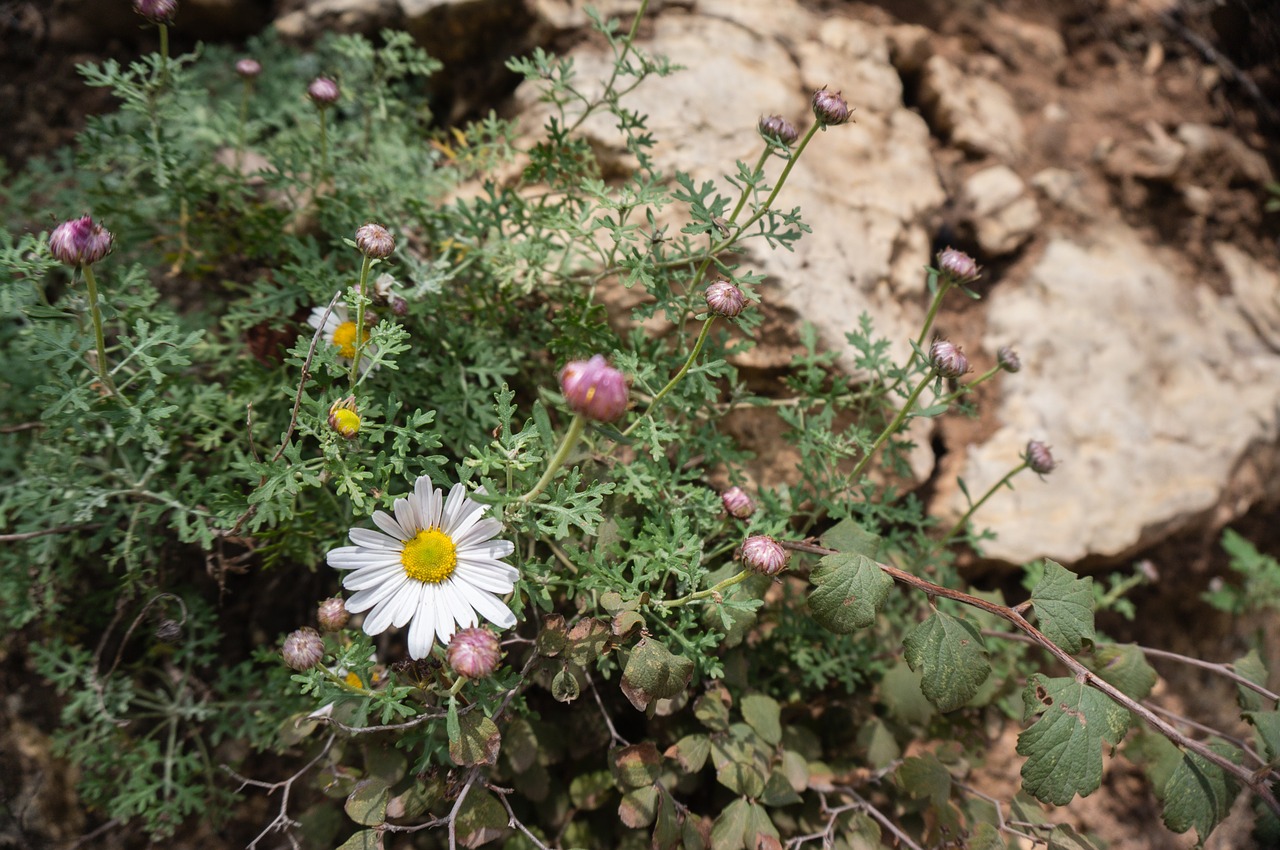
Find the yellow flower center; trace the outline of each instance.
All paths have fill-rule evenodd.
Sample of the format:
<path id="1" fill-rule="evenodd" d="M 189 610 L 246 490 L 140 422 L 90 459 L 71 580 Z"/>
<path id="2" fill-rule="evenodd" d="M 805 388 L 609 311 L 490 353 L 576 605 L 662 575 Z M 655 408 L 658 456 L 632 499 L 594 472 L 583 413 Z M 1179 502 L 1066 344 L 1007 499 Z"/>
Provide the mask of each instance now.
<path id="1" fill-rule="evenodd" d="M 353 672 L 348 672 L 343 680 L 347 683 L 346 684 L 353 688 L 363 688 L 363 683 L 357 674 Z"/>
<path id="2" fill-rule="evenodd" d="M 341 324 L 333 331 L 333 345 L 339 349 L 339 354 L 348 359 L 353 359 L 355 355 L 357 333 L 355 323 L 350 320 Z M 360 341 L 361 345 L 368 340 L 369 334 L 367 330 L 360 335 Z"/>
<path id="3" fill-rule="evenodd" d="M 420 531 L 412 540 L 405 543 L 401 556 L 402 564 L 407 576 L 420 582 L 437 584 L 449 578 L 456 569 L 457 561 L 456 547 L 450 537 L 437 528 Z"/>
<path id="4" fill-rule="evenodd" d="M 335 431 L 345 438 L 351 439 L 358 435 L 361 425 L 361 417 L 355 412 L 345 408 L 336 408 L 331 412 L 330 421 Z"/>

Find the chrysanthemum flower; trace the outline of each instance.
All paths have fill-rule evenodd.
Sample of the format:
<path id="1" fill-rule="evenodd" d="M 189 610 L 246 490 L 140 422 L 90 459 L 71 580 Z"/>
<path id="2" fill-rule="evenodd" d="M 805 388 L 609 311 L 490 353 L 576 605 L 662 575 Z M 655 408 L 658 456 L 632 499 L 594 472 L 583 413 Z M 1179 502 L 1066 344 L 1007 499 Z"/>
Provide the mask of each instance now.
<path id="1" fill-rule="evenodd" d="M 348 534 L 354 545 L 329 551 L 327 561 L 331 567 L 353 571 L 343 579 L 343 587 L 355 592 L 345 603 L 350 612 L 369 611 L 362 628 L 370 636 L 409 624 L 409 655 L 415 659 L 427 658 L 436 638 L 446 645 L 458 627 L 476 627 L 479 615 L 503 630 L 516 624 L 516 617 L 498 597 L 512 591 L 519 571 L 501 560 L 515 551 L 511 541 L 492 539 L 503 529 L 500 519 L 482 517 L 486 507 L 469 499 L 462 484 L 455 485 L 445 499 L 444 490 L 435 488 L 427 477 L 419 477 L 410 496 L 394 501 L 394 515 L 375 510 L 372 519 L 381 531 L 353 527 Z"/>
<path id="2" fill-rule="evenodd" d="M 307 321 L 311 327 L 322 331 L 323 337 L 326 342 L 338 349 L 339 356 L 348 362 L 354 358 L 357 342 L 357 327 L 346 305 L 339 300 L 325 317 L 325 307 L 314 307 Z M 366 345 L 358 370 L 363 375 L 372 368 L 376 346 Z M 360 334 L 360 342 L 369 340 L 369 331 L 366 327 Z"/>

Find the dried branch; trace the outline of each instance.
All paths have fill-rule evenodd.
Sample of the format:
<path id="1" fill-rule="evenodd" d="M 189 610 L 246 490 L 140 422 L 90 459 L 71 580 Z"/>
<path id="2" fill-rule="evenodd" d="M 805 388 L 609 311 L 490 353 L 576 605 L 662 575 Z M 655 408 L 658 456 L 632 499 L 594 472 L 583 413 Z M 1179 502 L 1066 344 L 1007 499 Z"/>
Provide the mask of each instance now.
<path id="1" fill-rule="evenodd" d="M 287 779 L 273 783 L 250 779 L 239 774 L 227 765 L 221 765 L 222 770 L 241 783 L 237 791 L 241 791 L 246 787 L 252 786 L 265 789 L 268 795 L 278 789 L 282 789 L 280 808 L 275 818 L 247 845 L 246 850 L 253 850 L 263 838 L 273 832 L 286 832 L 300 824 L 288 816 L 287 810 L 292 785 L 327 755 L 336 739 L 336 735 L 330 735 L 318 754 L 300 769 Z M 291 834 L 285 835 L 295 849 L 301 847 Z"/>

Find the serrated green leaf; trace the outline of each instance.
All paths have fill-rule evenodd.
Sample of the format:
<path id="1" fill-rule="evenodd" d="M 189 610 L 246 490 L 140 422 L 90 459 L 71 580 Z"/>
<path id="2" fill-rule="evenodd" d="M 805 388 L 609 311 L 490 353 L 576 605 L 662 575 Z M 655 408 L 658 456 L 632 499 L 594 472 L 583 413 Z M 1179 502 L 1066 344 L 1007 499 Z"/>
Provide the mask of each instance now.
<path id="1" fill-rule="evenodd" d="M 705 764 L 710 751 L 710 739 L 707 735 L 698 733 L 688 735 L 682 738 L 665 752 L 666 757 L 675 758 L 685 772 L 694 773 L 700 771 Z"/>
<path id="2" fill-rule="evenodd" d="M 929 799 L 934 806 L 942 806 L 946 804 L 950 796 L 952 778 L 946 767 L 933 754 L 929 753 L 918 757 L 911 757 L 904 760 L 895 772 L 895 778 L 898 785 L 912 797 L 916 799 Z"/>
<path id="3" fill-rule="evenodd" d="M 643 638 L 633 650 L 624 669 L 621 685 L 629 700 L 640 709 L 646 708 L 649 700 L 674 697 L 683 691 L 692 677 L 694 666 L 691 660 L 683 656 L 675 655 L 661 642 L 651 638 Z M 643 698 L 643 704 L 637 704 L 637 700 Z"/>
<path id="4" fill-rule="evenodd" d="M 751 797 L 758 796 L 763 790 L 769 770 L 768 765 L 770 755 L 753 731 L 744 724 L 734 724 L 728 735 L 718 736 L 712 740 L 711 759 L 717 773 L 717 781 L 735 793 Z"/>
<path id="5" fill-rule="evenodd" d="M 900 662 L 888 670 L 881 681 L 880 688 L 881 697 L 891 716 L 901 722 L 914 725 L 924 725 L 935 715 L 935 708 L 923 694 L 921 673 L 913 670 L 904 662 Z"/>
<path id="6" fill-rule="evenodd" d="M 901 750 L 894 736 L 885 723 L 878 718 L 874 718 L 860 729 L 857 738 L 857 745 L 862 750 L 869 765 L 877 769 L 883 768 L 899 758 Z"/>
<path id="7" fill-rule="evenodd" d="M 459 717 L 459 736 L 450 740 L 449 749 L 450 758 L 459 766 L 490 765 L 495 763 L 500 749 L 501 735 L 495 723 L 480 710 L 475 709 Z"/>
<path id="8" fill-rule="evenodd" d="M 698 697 L 694 704 L 694 716 L 707 728 L 712 731 L 723 731 L 729 727 L 729 710 L 722 687 L 709 691 Z"/>
<path id="9" fill-rule="evenodd" d="M 780 707 L 776 700 L 761 694 L 751 694 L 742 698 L 740 708 L 743 718 L 767 744 L 776 745 L 781 741 L 782 733 L 780 718 Z"/>
<path id="10" fill-rule="evenodd" d="M 1102 778 L 1102 745 L 1117 745 L 1131 722 L 1129 713 L 1101 693 L 1070 677 L 1049 679 L 1041 674 L 1031 676 L 1023 693 L 1026 717 L 1041 714 L 1035 723 L 1018 736 L 1017 753 L 1027 757 L 1021 771 L 1024 790 L 1043 802 L 1065 806 L 1075 795 L 1086 796 L 1098 788 Z"/>
<path id="11" fill-rule="evenodd" d="M 1154 687 L 1159 677 L 1136 644 L 1102 644 L 1095 647 L 1090 668 L 1106 681 L 1113 685 L 1123 693 L 1136 700 L 1145 699 Z"/>
<path id="12" fill-rule="evenodd" d="M 973 624 L 936 610 L 931 616 L 913 628 L 904 638 L 904 657 L 910 667 L 921 672 L 921 687 L 926 698 L 943 713 L 960 708 L 972 698 L 991 671 L 988 654 L 979 632 Z"/>
<path id="13" fill-rule="evenodd" d="M 745 835 L 750 815 L 750 805 L 743 797 L 732 801 L 715 820 L 712 826 L 710 844 L 712 850 L 741 850 L 745 845 Z"/>
<path id="14" fill-rule="evenodd" d="M 355 823 L 365 826 L 374 826 L 385 822 L 387 806 L 390 796 L 388 783 L 378 778 L 371 778 L 360 781 L 348 796 L 344 806 L 346 813 Z"/>
<path id="15" fill-rule="evenodd" d="M 850 518 L 845 518 L 821 536 L 821 542 L 824 547 L 849 555 L 862 554 L 874 560 L 878 554 L 881 541 L 879 536 L 866 531 Z"/>
<path id="16" fill-rule="evenodd" d="M 1237 660 L 1231 665 L 1234 672 L 1254 683 L 1265 687 L 1268 677 L 1268 672 L 1259 655 L 1258 650 L 1252 649 L 1248 654 Z M 1262 710 L 1268 706 L 1268 701 L 1256 691 L 1238 684 L 1238 701 L 1242 710 L 1249 711 Z"/>
<path id="17" fill-rule="evenodd" d="M 761 805 L 753 802 L 749 804 L 748 820 L 744 833 L 745 847 L 751 850 L 768 847 L 780 847 L 779 840 L 779 834 L 768 813 Z"/>
<path id="18" fill-rule="evenodd" d="M 551 690 L 553 698 L 560 702 L 571 702 L 579 697 L 581 689 L 576 676 L 572 669 L 567 665 L 560 669 L 552 679 Z"/>
<path id="19" fill-rule="evenodd" d="M 1280 711 L 1255 711 L 1243 713 L 1244 720 L 1255 727 L 1258 738 L 1261 744 L 1262 753 L 1268 761 L 1275 762 L 1280 755 Z"/>
<path id="20" fill-rule="evenodd" d="M 1069 825 L 1060 824 L 1055 826 L 1048 836 L 1046 850 L 1098 850 L 1097 846 L 1085 837 L 1080 835 L 1074 828 Z"/>
<path id="21" fill-rule="evenodd" d="M 1180 763 L 1171 776 L 1163 791 L 1164 822 L 1173 832 L 1183 833 L 1194 828 L 1197 834 L 1197 846 L 1202 846 L 1210 833 L 1227 815 L 1239 790 L 1239 784 L 1235 777 L 1195 753 L 1184 753 Z M 1211 749 L 1234 760 L 1238 759 L 1238 752 L 1220 742 L 1210 744 Z"/>
<path id="22" fill-rule="evenodd" d="M 594 810 L 604 804 L 612 795 L 614 791 L 614 780 L 610 771 L 604 770 L 580 774 L 571 781 L 569 788 L 569 797 L 575 807 L 585 810 Z"/>
<path id="23" fill-rule="evenodd" d="M 508 819 L 505 809 L 492 793 L 483 788 L 473 788 L 467 797 L 455 821 L 458 840 L 464 847 L 475 848 L 500 837 L 507 831 Z"/>
<path id="24" fill-rule="evenodd" d="M 384 833 L 378 830 L 367 829 L 358 831 L 339 846 L 336 850 L 382 850 L 383 846 L 382 840 Z"/>
<path id="25" fill-rule="evenodd" d="M 657 780 L 662 758 L 653 742 L 646 741 L 641 743 L 617 748 L 612 753 L 612 767 L 615 778 L 622 789 L 634 788 L 651 785 Z"/>
<path id="26" fill-rule="evenodd" d="M 1043 576 L 1032 592 L 1031 599 L 1042 632 L 1051 640 L 1070 653 L 1080 652 L 1085 640 L 1093 641 L 1094 635 L 1094 620 L 1092 578 L 1080 578 L 1054 561 L 1046 560 Z"/>
<path id="27" fill-rule="evenodd" d="M 1007 845 L 1001 836 L 998 829 L 991 824 L 983 822 L 978 824 L 970 834 L 965 843 L 966 850 L 1007 850 Z"/>
<path id="28" fill-rule="evenodd" d="M 893 580 L 876 565 L 875 561 L 862 554 L 824 556 L 810 577 L 814 587 L 808 598 L 809 608 L 816 622 L 823 627 L 838 634 L 848 634 L 873 624 L 893 585 Z"/>
<path id="29" fill-rule="evenodd" d="M 619 818 L 624 825 L 633 829 L 646 827 L 654 822 L 659 804 L 659 792 L 656 786 L 650 786 L 633 789 L 624 795 L 619 805 L 618 812 Z"/>
<path id="30" fill-rule="evenodd" d="M 759 798 L 763 804 L 773 807 L 779 807 L 801 802 L 802 800 L 785 773 L 779 769 L 775 769 L 769 776 Z"/>

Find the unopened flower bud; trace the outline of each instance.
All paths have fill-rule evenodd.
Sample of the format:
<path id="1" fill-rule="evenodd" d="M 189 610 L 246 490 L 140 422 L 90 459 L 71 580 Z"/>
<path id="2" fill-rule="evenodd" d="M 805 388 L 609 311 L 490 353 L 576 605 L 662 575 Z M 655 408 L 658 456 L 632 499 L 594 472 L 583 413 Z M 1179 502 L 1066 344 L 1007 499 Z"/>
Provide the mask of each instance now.
<path id="1" fill-rule="evenodd" d="M 798 137 L 797 131 L 793 125 L 781 116 L 776 114 L 760 118 L 758 126 L 759 132 L 767 139 L 778 141 L 787 145 L 794 143 Z"/>
<path id="2" fill-rule="evenodd" d="M 1027 445 L 1024 460 L 1032 471 L 1042 476 L 1051 473 L 1056 466 L 1056 462 L 1052 455 L 1048 446 L 1039 441 L 1031 440 Z"/>
<path id="3" fill-rule="evenodd" d="M 824 88 L 815 92 L 812 99 L 812 109 L 819 123 L 823 126 L 835 126 L 848 122 L 850 110 L 846 101 L 839 92 L 833 92 Z"/>
<path id="4" fill-rule="evenodd" d="M 455 632 L 450 641 L 446 653 L 446 658 L 451 668 L 456 674 L 472 679 L 489 677 L 497 668 L 500 658 L 501 647 L 497 636 L 487 629 L 480 627 L 469 627 Z"/>
<path id="5" fill-rule="evenodd" d="M 134 0 L 133 5 L 134 10 L 152 23 L 159 24 L 167 24 L 171 23 L 176 13 L 178 5 L 176 0 Z"/>
<path id="6" fill-rule="evenodd" d="M 929 350 L 929 360 L 935 372 L 941 377 L 950 379 L 959 378 L 969 370 L 969 365 L 966 357 L 957 346 L 946 340 L 939 339 L 934 341 Z"/>
<path id="7" fill-rule="evenodd" d="M 261 74 L 262 68 L 261 64 L 257 61 L 251 58 L 242 58 L 235 63 L 235 71 L 242 79 L 251 80 L 257 77 Z"/>
<path id="8" fill-rule="evenodd" d="M 735 486 L 724 491 L 721 495 L 723 505 L 727 513 L 738 519 L 748 519 L 754 512 L 756 507 L 753 500 L 742 488 Z"/>
<path id="9" fill-rule="evenodd" d="M 712 314 L 728 318 L 734 318 L 742 312 L 746 303 L 745 295 L 737 286 L 725 280 L 717 280 L 708 285 L 705 294 L 705 301 Z"/>
<path id="10" fill-rule="evenodd" d="M 307 95 L 319 108 L 324 109 L 333 104 L 338 100 L 340 93 L 338 85 L 334 80 L 324 77 L 318 77 L 309 84 L 307 91 Z"/>
<path id="11" fill-rule="evenodd" d="M 772 538 L 764 535 L 754 535 L 747 537 L 742 546 L 741 552 L 743 563 L 752 570 L 766 576 L 775 576 L 784 569 L 789 559 L 789 552 L 778 542 Z"/>
<path id="12" fill-rule="evenodd" d="M 324 647 L 323 640 L 319 633 L 314 629 L 307 627 L 291 632 L 285 639 L 282 649 L 283 658 L 287 666 L 298 671 L 304 671 L 320 663 L 324 655 Z"/>
<path id="13" fill-rule="evenodd" d="M 997 362 L 1001 369 L 1010 373 L 1015 373 L 1021 370 L 1021 365 L 1020 359 L 1015 351 L 1009 346 L 1002 346 L 997 353 Z"/>
<path id="14" fill-rule="evenodd" d="M 560 375 L 561 388 L 569 408 L 590 419 L 603 422 L 615 421 L 625 413 L 629 398 L 629 392 L 625 377 L 621 372 L 610 366 L 602 355 L 595 355 L 586 361 L 572 361 L 563 368 Z"/>
<path id="15" fill-rule="evenodd" d="M 94 222 L 90 216 L 84 217 L 67 221 L 57 226 L 52 233 L 49 240 L 49 247 L 53 256 L 60 261 L 69 265 L 92 265 L 105 257 L 112 249 L 114 236 L 101 225 Z"/>
<path id="16" fill-rule="evenodd" d="M 350 615 L 345 606 L 344 600 L 340 597 L 332 597 L 323 600 L 318 604 L 317 613 L 317 620 L 322 630 L 326 632 L 336 632 L 344 628 L 349 619 Z"/>
<path id="17" fill-rule="evenodd" d="M 937 255 L 938 268 L 941 272 L 951 278 L 953 282 L 962 283 L 971 282 L 979 277 L 981 269 L 973 258 L 961 251 L 948 247 Z"/>
<path id="18" fill-rule="evenodd" d="M 386 228 L 376 223 L 368 223 L 358 228 L 356 235 L 356 244 L 360 251 L 368 257 L 375 259 L 385 259 L 393 252 L 395 245 L 395 239 Z"/>
<path id="19" fill-rule="evenodd" d="M 332 429 L 341 436 L 349 440 L 355 439 L 358 435 L 361 427 L 361 418 L 357 410 L 354 395 L 335 401 L 329 409 L 328 421 Z"/>
<path id="20" fill-rule="evenodd" d="M 395 315 L 401 317 L 407 315 L 409 308 L 409 304 L 403 297 L 393 294 L 388 299 L 388 306 Z"/>

